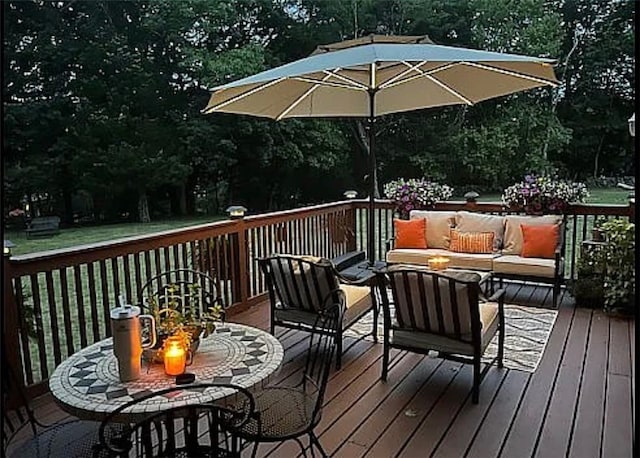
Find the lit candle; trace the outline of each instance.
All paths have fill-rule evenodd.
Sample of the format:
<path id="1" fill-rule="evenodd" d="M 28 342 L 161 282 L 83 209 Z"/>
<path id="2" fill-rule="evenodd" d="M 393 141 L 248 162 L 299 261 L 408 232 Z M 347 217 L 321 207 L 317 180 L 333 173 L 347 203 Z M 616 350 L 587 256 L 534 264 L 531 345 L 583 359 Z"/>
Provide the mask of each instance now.
<path id="1" fill-rule="evenodd" d="M 184 373 L 186 365 L 187 353 L 180 338 L 173 336 L 168 338 L 165 343 L 164 356 L 164 368 L 167 375 L 175 376 Z"/>
<path id="2" fill-rule="evenodd" d="M 436 256 L 438 257 L 433 257 L 429 259 L 428 260 L 428 265 L 430 269 L 435 270 L 442 270 L 447 268 L 449 264 L 449 258 L 441 256 Z"/>

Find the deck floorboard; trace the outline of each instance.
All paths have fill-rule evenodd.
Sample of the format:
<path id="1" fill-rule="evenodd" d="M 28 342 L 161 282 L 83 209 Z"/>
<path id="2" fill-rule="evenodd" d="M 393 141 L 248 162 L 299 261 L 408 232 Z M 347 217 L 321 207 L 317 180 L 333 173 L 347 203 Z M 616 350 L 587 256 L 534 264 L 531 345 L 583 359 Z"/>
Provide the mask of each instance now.
<path id="1" fill-rule="evenodd" d="M 342 371 L 331 371 L 322 420 L 315 430 L 328 454 L 337 457 L 492 457 L 562 456 L 633 457 L 635 354 L 635 322 L 631 319 L 612 317 L 601 311 L 576 308 L 570 294 L 563 288 L 559 300 L 558 316 L 537 369 L 534 373 L 491 367 L 481 385 L 479 405 L 472 405 L 470 397 L 472 379 L 470 366 L 393 349 L 388 382 L 380 381 L 382 346 L 363 339 L 346 338 Z M 308 336 L 305 332 L 276 328 L 276 335 L 285 347 L 285 361 L 273 380 L 277 382 L 294 380 L 302 372 Z M 552 309 L 552 294 L 549 285 L 506 282 L 507 302 Z M 266 302 L 227 319 L 268 330 L 269 309 Z M 36 414 L 44 421 L 57 421 L 69 417 L 55 403 L 49 394 L 35 400 Z M 300 456 L 300 448 L 294 441 L 281 444 L 262 444 L 258 456 L 283 457 Z M 251 456 L 248 448 L 242 456 Z"/>

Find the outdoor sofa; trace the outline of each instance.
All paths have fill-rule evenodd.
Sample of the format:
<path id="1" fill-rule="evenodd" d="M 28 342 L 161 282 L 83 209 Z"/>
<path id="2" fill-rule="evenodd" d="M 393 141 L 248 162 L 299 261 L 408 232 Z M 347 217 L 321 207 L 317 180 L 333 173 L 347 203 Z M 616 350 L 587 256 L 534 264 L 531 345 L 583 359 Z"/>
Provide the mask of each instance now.
<path id="1" fill-rule="evenodd" d="M 565 246 L 564 235 L 566 222 L 564 217 L 560 215 L 528 216 L 518 215 L 495 215 L 464 211 L 426 211 L 412 210 L 410 214 L 410 220 L 425 219 L 425 236 L 426 248 L 406 248 L 394 246 L 395 237 L 388 241 L 386 260 L 388 264 L 400 264 L 427 265 L 430 258 L 437 257 L 449 257 L 449 267 L 481 271 L 491 271 L 494 279 L 510 279 L 531 280 L 553 284 L 553 305 L 557 306 L 557 300 L 564 277 L 564 256 Z M 556 226 L 557 239 L 551 256 L 541 257 L 532 257 L 523 251 L 525 247 L 524 242 L 523 231 L 541 225 L 548 226 Z M 483 234 L 493 233 L 491 248 L 481 253 L 466 250 L 460 251 L 459 246 L 452 250 L 451 237 L 466 234 Z M 528 231 L 530 241 L 532 232 Z"/>

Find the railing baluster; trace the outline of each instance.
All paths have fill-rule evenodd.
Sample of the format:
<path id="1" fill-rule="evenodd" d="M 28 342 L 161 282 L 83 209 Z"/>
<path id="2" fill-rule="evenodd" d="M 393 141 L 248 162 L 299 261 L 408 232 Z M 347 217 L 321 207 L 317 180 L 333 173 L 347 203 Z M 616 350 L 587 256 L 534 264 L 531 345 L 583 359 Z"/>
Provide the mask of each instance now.
<path id="1" fill-rule="evenodd" d="M 131 255 L 128 254 L 123 256 L 124 283 L 125 287 L 125 292 L 128 303 L 137 304 L 137 297 L 132 296 L 131 272 L 130 261 L 129 259 Z"/>
<path id="2" fill-rule="evenodd" d="M 78 326 L 80 337 L 80 345 L 82 349 L 88 345 L 87 339 L 85 315 L 84 304 L 84 294 L 81 273 L 81 266 L 76 264 L 73 268 L 74 275 L 75 297 L 77 306 L 78 318 Z"/>
<path id="3" fill-rule="evenodd" d="M 45 274 L 48 308 L 51 331 L 52 346 L 54 347 L 49 349 L 53 351 L 55 364 L 57 365 L 62 361 L 61 354 L 61 343 L 59 335 L 59 327 L 58 323 L 57 310 L 53 280 L 53 276 L 51 271 L 47 271 Z"/>
<path id="4" fill-rule="evenodd" d="M 75 352 L 74 347 L 73 334 L 71 322 L 71 313 L 69 303 L 69 291 L 66 272 L 66 268 L 61 268 L 59 272 L 61 291 L 63 313 L 63 317 L 65 332 L 65 337 L 67 349 L 66 356 L 72 355 Z M 80 320 L 74 320 L 77 324 Z"/>
<path id="5" fill-rule="evenodd" d="M 31 384 L 34 382 L 33 375 L 31 352 L 31 344 L 27 330 L 31 328 L 36 323 L 27 324 L 24 312 L 25 303 L 24 301 L 22 277 L 15 278 L 14 288 L 16 305 L 20 329 L 19 333 L 23 351 L 23 367 L 26 374 L 26 380 L 27 384 Z M 5 308 L 8 304 L 4 304 Z M 33 319 L 36 317 L 30 317 Z"/>
<path id="6" fill-rule="evenodd" d="M 110 309 L 108 287 L 108 282 L 106 264 L 106 260 L 101 260 L 99 263 L 101 286 L 102 310 L 102 315 L 104 330 L 104 335 L 111 336 L 110 321 Z"/>
<path id="7" fill-rule="evenodd" d="M 30 283 L 33 302 L 35 323 L 36 323 L 36 330 L 38 346 L 39 361 L 41 380 L 48 379 L 47 356 L 47 346 L 45 342 L 44 331 L 41 302 L 40 299 L 40 292 L 38 280 L 38 274 L 35 273 L 30 275 Z"/>
<path id="8" fill-rule="evenodd" d="M 87 263 L 87 274 L 89 290 L 90 307 L 91 311 L 92 321 L 93 338 L 93 342 L 100 340 L 99 323 L 97 304 L 96 282 L 94 266 L 93 263 Z"/>

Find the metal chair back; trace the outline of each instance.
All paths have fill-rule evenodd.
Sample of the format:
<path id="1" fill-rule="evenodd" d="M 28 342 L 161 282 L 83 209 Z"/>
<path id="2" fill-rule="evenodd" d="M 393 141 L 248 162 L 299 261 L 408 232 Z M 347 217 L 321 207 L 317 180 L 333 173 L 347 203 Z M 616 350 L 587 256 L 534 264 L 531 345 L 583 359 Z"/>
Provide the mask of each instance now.
<path id="1" fill-rule="evenodd" d="M 240 457 L 241 445 L 233 433 L 249 421 L 255 410 L 255 404 L 252 394 L 247 390 L 236 385 L 211 383 L 169 388 L 154 392 L 125 404 L 109 414 L 101 424 L 99 429 L 100 445 L 96 449 L 95 458 L 126 456 L 144 458 L 178 456 L 219 456 Z M 197 396 L 199 391 L 213 388 L 233 390 L 228 396 L 220 400 L 210 402 L 185 405 L 147 414 L 131 413 L 131 408 L 148 399 L 161 396 L 170 396 L 179 392 L 192 393 Z"/>

